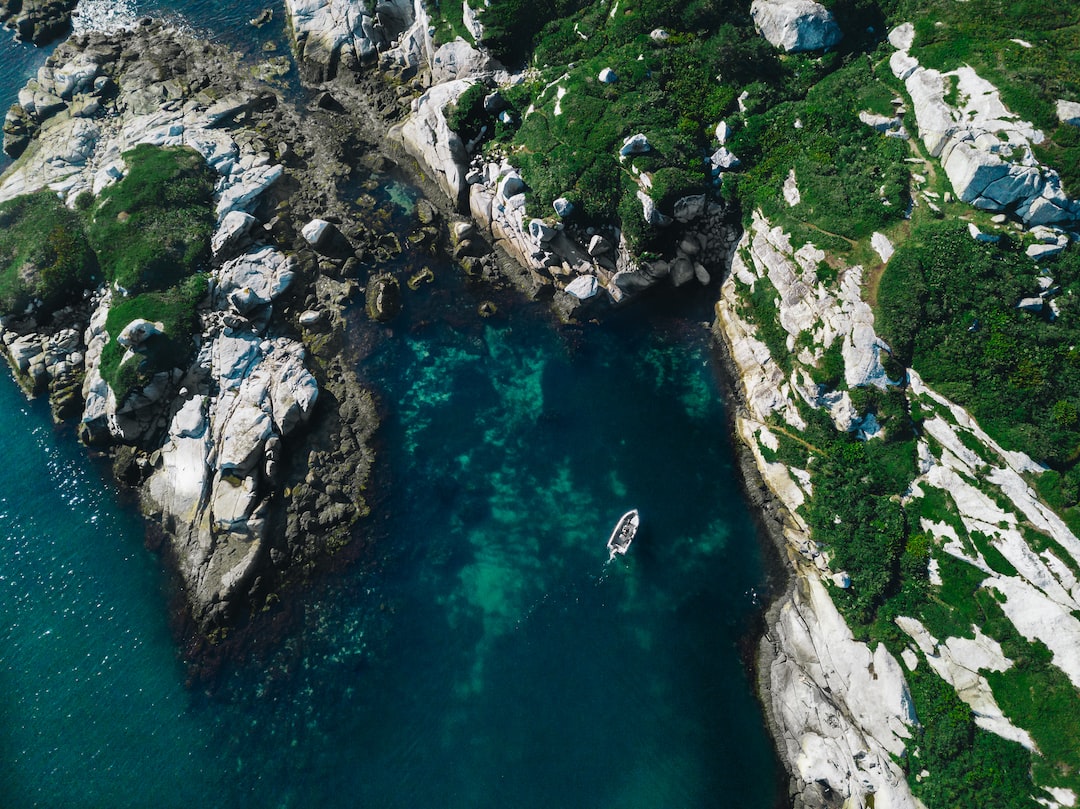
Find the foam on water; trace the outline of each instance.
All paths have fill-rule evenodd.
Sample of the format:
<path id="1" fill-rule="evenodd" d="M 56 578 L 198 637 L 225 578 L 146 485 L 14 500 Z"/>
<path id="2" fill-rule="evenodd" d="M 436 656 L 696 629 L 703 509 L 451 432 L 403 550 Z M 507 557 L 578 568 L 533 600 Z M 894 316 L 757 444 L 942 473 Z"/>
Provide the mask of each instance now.
<path id="1" fill-rule="evenodd" d="M 75 33 L 84 33 L 92 31 L 105 32 L 115 32 L 133 28 L 138 18 L 137 4 L 132 0 L 80 0 L 72 17 L 72 27 Z"/>

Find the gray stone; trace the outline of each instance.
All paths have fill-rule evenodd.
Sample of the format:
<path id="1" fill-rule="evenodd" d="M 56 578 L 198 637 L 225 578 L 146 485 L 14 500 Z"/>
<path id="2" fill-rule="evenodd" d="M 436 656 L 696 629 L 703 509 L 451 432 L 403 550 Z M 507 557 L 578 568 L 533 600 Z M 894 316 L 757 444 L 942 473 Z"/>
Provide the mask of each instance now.
<path id="1" fill-rule="evenodd" d="M 595 257 L 600 256 L 611 252 L 611 246 L 603 236 L 596 234 L 591 239 L 587 248 L 589 255 Z"/>
<path id="2" fill-rule="evenodd" d="M 662 227 L 670 225 L 673 220 L 659 211 L 654 202 L 644 191 L 638 190 L 637 196 L 642 205 L 643 211 L 643 217 L 647 223 L 655 226 Z"/>
<path id="3" fill-rule="evenodd" d="M 1050 244 L 1040 243 L 1029 245 L 1026 249 L 1026 254 L 1033 259 L 1037 261 L 1046 259 L 1057 255 L 1065 249 L 1065 244 Z"/>
<path id="4" fill-rule="evenodd" d="M 652 148 L 646 136 L 642 133 L 638 133 L 626 138 L 623 145 L 620 149 L 619 155 L 624 157 L 642 154 L 649 152 Z"/>
<path id="5" fill-rule="evenodd" d="M 739 166 L 741 162 L 737 156 L 736 156 L 725 147 L 722 146 L 710 156 L 710 161 L 713 168 L 723 171 L 727 171 L 735 168 Z"/>
<path id="6" fill-rule="evenodd" d="M 564 197 L 559 197 L 553 201 L 553 207 L 556 213 L 559 217 L 564 218 L 571 216 L 574 211 L 574 204 Z"/>
<path id="7" fill-rule="evenodd" d="M 151 322 L 141 318 L 129 322 L 117 337 L 117 343 L 126 348 L 136 348 L 140 346 L 149 338 L 163 333 L 164 325 L 159 322 Z"/>
<path id="8" fill-rule="evenodd" d="M 597 278 L 591 275 L 581 275 L 576 278 L 566 286 L 565 292 L 581 300 L 586 300 L 596 295 L 599 288 L 599 284 Z"/>
<path id="9" fill-rule="evenodd" d="M 539 244 L 545 244 L 551 241 L 557 235 L 557 231 L 553 228 L 546 224 L 543 220 L 533 218 L 529 224 L 529 232 L 533 239 Z"/>
<path id="10" fill-rule="evenodd" d="M 334 231 L 334 226 L 330 222 L 317 218 L 312 220 L 302 227 L 301 233 L 304 238 L 312 247 L 317 249 L 324 245 L 332 235 Z"/>
<path id="11" fill-rule="evenodd" d="M 614 284 L 624 293 L 628 295 L 633 295 L 647 289 L 655 284 L 656 280 L 644 273 L 639 271 L 623 271 L 615 274 L 612 279 Z"/>
<path id="12" fill-rule="evenodd" d="M 693 262 L 688 258 L 681 256 L 675 259 L 671 264 L 671 277 L 673 284 L 679 288 L 695 278 L 695 272 Z"/>
<path id="13" fill-rule="evenodd" d="M 764 37 L 774 46 L 788 52 L 818 50 L 831 47 L 840 41 L 842 33 L 829 11 L 823 6 L 811 0 L 754 0 L 751 6 L 751 16 Z"/>

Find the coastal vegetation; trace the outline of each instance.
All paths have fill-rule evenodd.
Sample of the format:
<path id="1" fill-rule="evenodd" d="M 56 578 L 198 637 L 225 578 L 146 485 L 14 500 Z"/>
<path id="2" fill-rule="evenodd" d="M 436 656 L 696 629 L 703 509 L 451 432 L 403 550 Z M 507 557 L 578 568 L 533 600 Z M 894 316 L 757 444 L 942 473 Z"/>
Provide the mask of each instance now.
<path id="1" fill-rule="evenodd" d="M 110 339 L 103 350 L 100 370 L 102 377 L 120 398 L 133 388 L 145 384 L 158 372 L 181 366 L 193 349 L 193 338 L 198 325 L 196 307 L 207 291 L 206 277 L 200 274 L 209 258 L 214 221 L 213 204 L 214 174 L 199 154 L 186 147 L 163 148 L 141 145 L 123 155 L 128 173 L 87 206 L 88 233 L 106 277 L 122 294 L 115 296 L 105 325 Z M 140 318 L 163 325 L 162 334 L 153 336 L 135 353 L 127 353 L 116 339 L 129 323 Z"/>
<path id="2" fill-rule="evenodd" d="M 882 356 L 892 386 L 847 389 L 839 340 L 817 348 L 810 332 L 788 333 L 779 316 L 780 294 L 767 277 L 758 277 L 736 306 L 787 378 L 798 375 L 802 350 L 817 357 L 809 372 L 821 391 L 846 392 L 859 416 L 882 428 L 873 438 L 838 429 L 826 409 L 797 402 L 804 428 L 796 434 L 776 415 L 770 426 L 776 446 L 759 448 L 766 459 L 809 473 L 813 490 L 800 511 L 832 568 L 850 576 L 850 586 L 834 588 L 834 599 L 857 636 L 898 656 L 912 644 L 895 619 L 917 617 L 936 638 L 970 637 L 974 626 L 1000 642 L 1012 668 L 985 674 L 1004 713 L 1031 734 L 1037 753 L 985 730 L 951 686 L 923 664 L 908 673 L 918 725 L 903 763 L 913 791 L 931 809 L 958 806 L 1033 807 L 1041 785 L 1077 788 L 1080 694 L 1042 646 L 1019 636 L 986 583 L 986 572 L 945 552 L 927 524 L 947 525 L 966 552 L 1003 577 L 1020 575 L 992 537 L 968 529 L 950 492 L 913 483 L 919 475 L 919 441 L 938 457 L 944 450 L 924 429 L 931 418 L 957 425 L 947 407 L 904 386 L 906 368 L 914 368 L 932 388 L 968 410 L 1004 449 L 1025 452 L 1050 470 L 1029 479 L 1074 528 L 1080 524 L 1080 332 L 1075 324 L 1080 250 L 1036 263 L 1025 251 L 1031 240 L 997 228 L 998 242 L 975 241 L 967 224 L 990 228 L 989 216 L 955 200 L 944 173 L 902 129 L 917 131 L 903 85 L 891 72 L 888 29 L 907 20 L 916 24 L 914 55 L 925 65 L 947 71 L 969 64 L 999 88 L 1006 106 L 1047 133 L 1034 154 L 1060 173 L 1067 192 L 1080 188 L 1080 128 L 1058 123 L 1055 99 L 1080 99 L 1080 10 L 979 0 L 958 4 L 942 0 L 839 0 L 827 4 L 846 33 L 841 45 L 827 53 L 780 54 L 755 31 L 748 2 L 633 0 L 618 3 L 571 1 L 538 3 L 492 2 L 481 12 L 486 44 L 503 60 L 528 66 L 524 83 L 501 90 L 513 113 L 501 121 L 483 106 L 489 87 L 472 87 L 449 112 L 449 125 L 463 137 L 510 159 L 528 186 L 528 214 L 550 218 L 555 198 L 569 198 L 581 224 L 616 224 L 636 252 L 659 249 L 666 231 L 646 223 L 638 193 L 646 193 L 666 216 L 679 197 L 703 192 L 734 205 L 748 226 L 755 210 L 790 235 L 794 247 L 809 242 L 826 252 L 815 281 L 835 296 L 844 267 L 865 265 L 877 331 L 892 349 Z M 1024 523 L 1025 542 L 1069 567 L 1073 559 L 1049 537 Z M 1000 462 L 973 432 L 957 428 L 958 439 L 986 465 Z M 888 260 L 869 246 L 874 233 L 891 238 L 897 250 Z M 628 138 L 641 133 L 650 145 L 639 153 L 619 154 Z M 738 161 L 719 167 L 710 158 L 722 144 Z M 993 501 L 1002 495 L 976 476 L 969 483 Z M 951 103 L 960 103 L 958 82 L 951 80 Z M 727 140 L 720 144 L 716 126 L 725 121 Z"/>
<path id="3" fill-rule="evenodd" d="M 0 311 L 6 314 L 23 312 L 34 301 L 51 310 L 79 297 L 83 290 L 94 286 L 99 274 L 97 258 L 92 250 L 78 214 L 65 207 L 53 192 L 43 191 L 12 199 L 0 205 Z"/>
<path id="4" fill-rule="evenodd" d="M 1024 452 L 1059 472 L 1062 506 L 1074 506 L 1080 498 L 1080 470 L 1076 469 L 1080 440 L 1080 327 L 1076 295 L 1080 290 L 1080 253 L 1072 249 L 1040 270 L 1016 241 L 1006 238 L 994 245 L 974 241 L 963 224 L 940 223 L 919 227 L 899 246 L 880 281 L 878 329 L 901 363 L 915 368 L 936 390 L 970 410 L 984 427 L 1003 447 Z M 1023 298 L 1037 301 L 1032 312 L 1016 306 Z M 1052 293 L 1044 305 L 1038 294 L 1044 290 Z"/>
<path id="5" fill-rule="evenodd" d="M 7 313 L 21 312 L 34 300 L 48 313 L 104 281 L 116 290 L 105 326 L 110 338 L 103 350 L 100 373 L 120 399 L 132 388 L 146 384 L 155 373 L 183 365 L 193 348 L 193 338 L 198 326 L 196 308 L 208 289 L 203 271 L 209 258 L 214 219 L 213 204 L 214 174 L 195 151 L 185 148 L 164 148 L 142 145 L 124 154 L 127 171 L 123 178 L 97 196 L 81 195 L 72 211 L 53 192 L 46 190 L 21 196 L 0 205 L 0 308 Z M 116 340 L 126 325 L 139 318 L 164 325 L 161 334 L 152 336 L 137 352 L 128 353 Z"/>
<path id="6" fill-rule="evenodd" d="M 127 171 L 122 179 L 104 189 L 96 202 L 89 206 L 87 232 L 92 245 L 97 252 L 106 280 L 131 293 L 165 289 L 185 279 L 208 260 L 214 223 L 212 203 L 214 173 L 196 151 L 183 147 L 161 148 L 143 144 L 123 154 Z"/>

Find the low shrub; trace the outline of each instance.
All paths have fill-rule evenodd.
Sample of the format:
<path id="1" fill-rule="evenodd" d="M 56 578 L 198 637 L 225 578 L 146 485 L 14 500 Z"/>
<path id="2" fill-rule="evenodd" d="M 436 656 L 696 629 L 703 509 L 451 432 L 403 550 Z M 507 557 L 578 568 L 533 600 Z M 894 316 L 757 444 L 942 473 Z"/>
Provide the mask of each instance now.
<path id="1" fill-rule="evenodd" d="M 47 310 L 52 310 L 77 297 L 84 290 L 97 284 L 99 270 L 97 260 L 84 231 L 79 216 L 64 206 L 54 192 L 46 190 L 12 199 L 0 205 L 0 311 L 7 313 L 21 312 L 34 300 L 40 300 Z"/>
<path id="2" fill-rule="evenodd" d="M 172 287 L 199 269 L 209 258 L 211 237 L 215 222 L 213 206 L 214 174 L 197 151 L 184 147 L 162 148 L 141 144 L 123 155 L 129 170 L 124 178 L 104 190 L 90 212 L 87 232 L 91 244 L 97 252 L 105 278 L 133 294 Z"/>

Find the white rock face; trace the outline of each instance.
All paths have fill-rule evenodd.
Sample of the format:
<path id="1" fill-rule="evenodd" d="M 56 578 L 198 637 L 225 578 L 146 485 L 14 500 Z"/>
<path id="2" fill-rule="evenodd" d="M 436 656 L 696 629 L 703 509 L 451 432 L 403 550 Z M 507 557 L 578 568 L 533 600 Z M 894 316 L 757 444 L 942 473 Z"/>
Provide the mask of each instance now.
<path id="1" fill-rule="evenodd" d="M 374 59 L 379 51 L 386 50 L 394 40 L 411 27 L 415 19 L 413 0 L 383 0 L 377 4 L 368 0 L 286 0 L 286 9 L 290 19 L 299 56 L 323 79 L 334 77 L 338 63 L 351 69 Z"/>
<path id="2" fill-rule="evenodd" d="M 917 619 L 901 616 L 896 619 L 897 625 L 914 640 L 930 666 L 943 680 L 951 685 L 962 700 L 972 708 L 976 724 L 1002 737 L 1019 743 L 1031 751 L 1037 749 L 1029 734 L 1011 723 L 1003 714 L 995 699 L 987 681 L 980 671 L 1006 672 L 1014 664 L 1004 656 L 999 643 L 983 634 L 978 627 L 973 627 L 974 639 L 951 637 L 940 643 Z"/>
<path id="3" fill-rule="evenodd" d="M 751 6 L 751 16 L 764 37 L 774 46 L 788 52 L 818 50 L 831 47 L 839 42 L 843 35 L 831 14 L 825 7 L 811 0 L 754 0 Z"/>
<path id="4" fill-rule="evenodd" d="M 310 414 L 318 395 L 318 385 L 304 366 L 304 349 L 299 343 L 281 337 L 269 342 L 250 332 L 231 334 L 226 331 L 217 335 L 199 354 L 209 373 L 205 389 L 180 402 L 174 413 L 158 467 L 148 481 L 147 495 L 163 512 L 163 521 L 176 537 L 183 577 L 197 590 L 197 601 L 209 604 L 229 597 L 234 589 L 243 585 L 261 554 L 265 525 L 258 512 L 264 505 L 257 493 L 265 474 L 267 444 L 290 432 Z"/>
<path id="5" fill-rule="evenodd" d="M 898 48 L 889 61 L 894 75 L 903 80 L 911 100 L 920 136 L 932 157 L 938 157 L 959 199 L 983 210 L 994 211 L 1013 210 L 1029 226 L 1068 221 L 1080 216 L 1080 204 L 1064 195 L 1058 173 L 1039 164 L 1032 151 L 1031 146 L 1042 142 L 1044 134 L 1029 123 L 1021 120 L 1005 107 L 996 88 L 967 66 L 945 73 L 922 67 L 908 51 L 914 40 L 914 29 L 907 23 L 890 33 L 890 42 Z M 960 106 L 954 108 L 945 100 L 954 85 Z"/>
<path id="6" fill-rule="evenodd" d="M 295 276 L 295 259 L 291 256 L 286 256 L 270 245 L 252 246 L 245 254 L 225 263 L 215 272 L 216 280 L 215 300 L 220 309 L 224 309 L 233 302 L 235 292 L 246 289 L 243 299 L 247 305 L 239 314 L 248 315 L 255 307 L 269 304 L 290 286 Z"/>
<path id="7" fill-rule="evenodd" d="M 569 294 L 579 299 L 584 300 L 592 297 L 597 294 L 599 288 L 599 284 L 595 276 L 581 275 L 565 287 L 565 291 Z"/>
<path id="8" fill-rule="evenodd" d="M 468 80 L 459 79 L 434 86 L 412 102 L 412 113 L 400 129 L 400 136 L 409 152 L 422 164 L 432 169 L 439 184 L 452 200 L 463 202 L 468 184 L 465 179 L 465 167 L 468 162 L 468 155 L 460 138 L 448 125 L 444 113 L 446 106 L 456 101 L 473 82 Z"/>
<path id="9" fill-rule="evenodd" d="M 895 251 L 894 247 L 887 237 L 880 233 L 874 232 L 871 238 L 871 245 L 880 257 L 883 263 L 887 263 Z"/>
<path id="10" fill-rule="evenodd" d="M 1080 127 L 1080 102 L 1075 102 L 1059 99 L 1056 103 L 1056 109 L 1059 120 L 1064 123 Z"/>
<path id="11" fill-rule="evenodd" d="M 776 289 L 781 323 L 788 332 L 810 328 L 815 345 L 830 345 L 836 339 L 860 343 L 859 356 L 873 352 L 872 319 L 858 313 L 860 274 L 856 268 L 847 269 L 840 296 L 819 285 L 814 270 L 824 255 L 809 245 L 794 251 L 787 236 L 756 213 L 751 229 L 738 245 L 716 309 L 718 324 L 736 365 L 746 407 L 736 417 L 737 434 L 751 452 L 768 488 L 785 507 L 783 530 L 797 574 L 796 589 L 770 620 L 768 676 L 771 702 L 769 708 L 782 749 L 801 791 L 816 789 L 815 783 L 826 784 L 846 806 L 864 806 L 872 792 L 874 806 L 917 807 L 901 771 L 891 760 L 903 750 L 913 716 L 900 664 L 882 647 L 872 649 L 854 639 L 829 598 L 824 576 L 837 586 L 858 585 L 841 571 L 831 572 L 798 510 L 812 492 L 812 480 L 805 471 L 766 461 L 760 446 L 776 446 L 777 440 L 765 422 L 775 413 L 795 436 L 805 426 L 795 406 L 796 396 L 837 413 L 851 406 L 845 395 L 826 401 L 797 372 L 787 379 L 765 345 L 754 337 L 755 328 L 739 317 L 740 300 L 748 287 L 767 277 Z"/>
<path id="12" fill-rule="evenodd" d="M 798 187 L 797 180 L 794 168 L 792 168 L 786 177 L 782 189 L 783 196 L 789 207 L 793 207 L 801 203 L 801 193 Z"/>
<path id="13" fill-rule="evenodd" d="M 874 806 L 918 808 L 901 770 L 891 759 L 903 753 L 915 716 L 900 664 L 880 644 L 874 651 L 854 639 L 832 602 L 816 568 L 803 566 L 791 599 L 784 605 L 772 630 L 773 642 L 784 655 L 770 670 L 771 713 L 781 729 L 785 757 L 794 764 L 797 777 L 805 784 L 824 782 L 844 800 L 852 799 L 862 804 L 868 794 L 873 794 Z"/>

